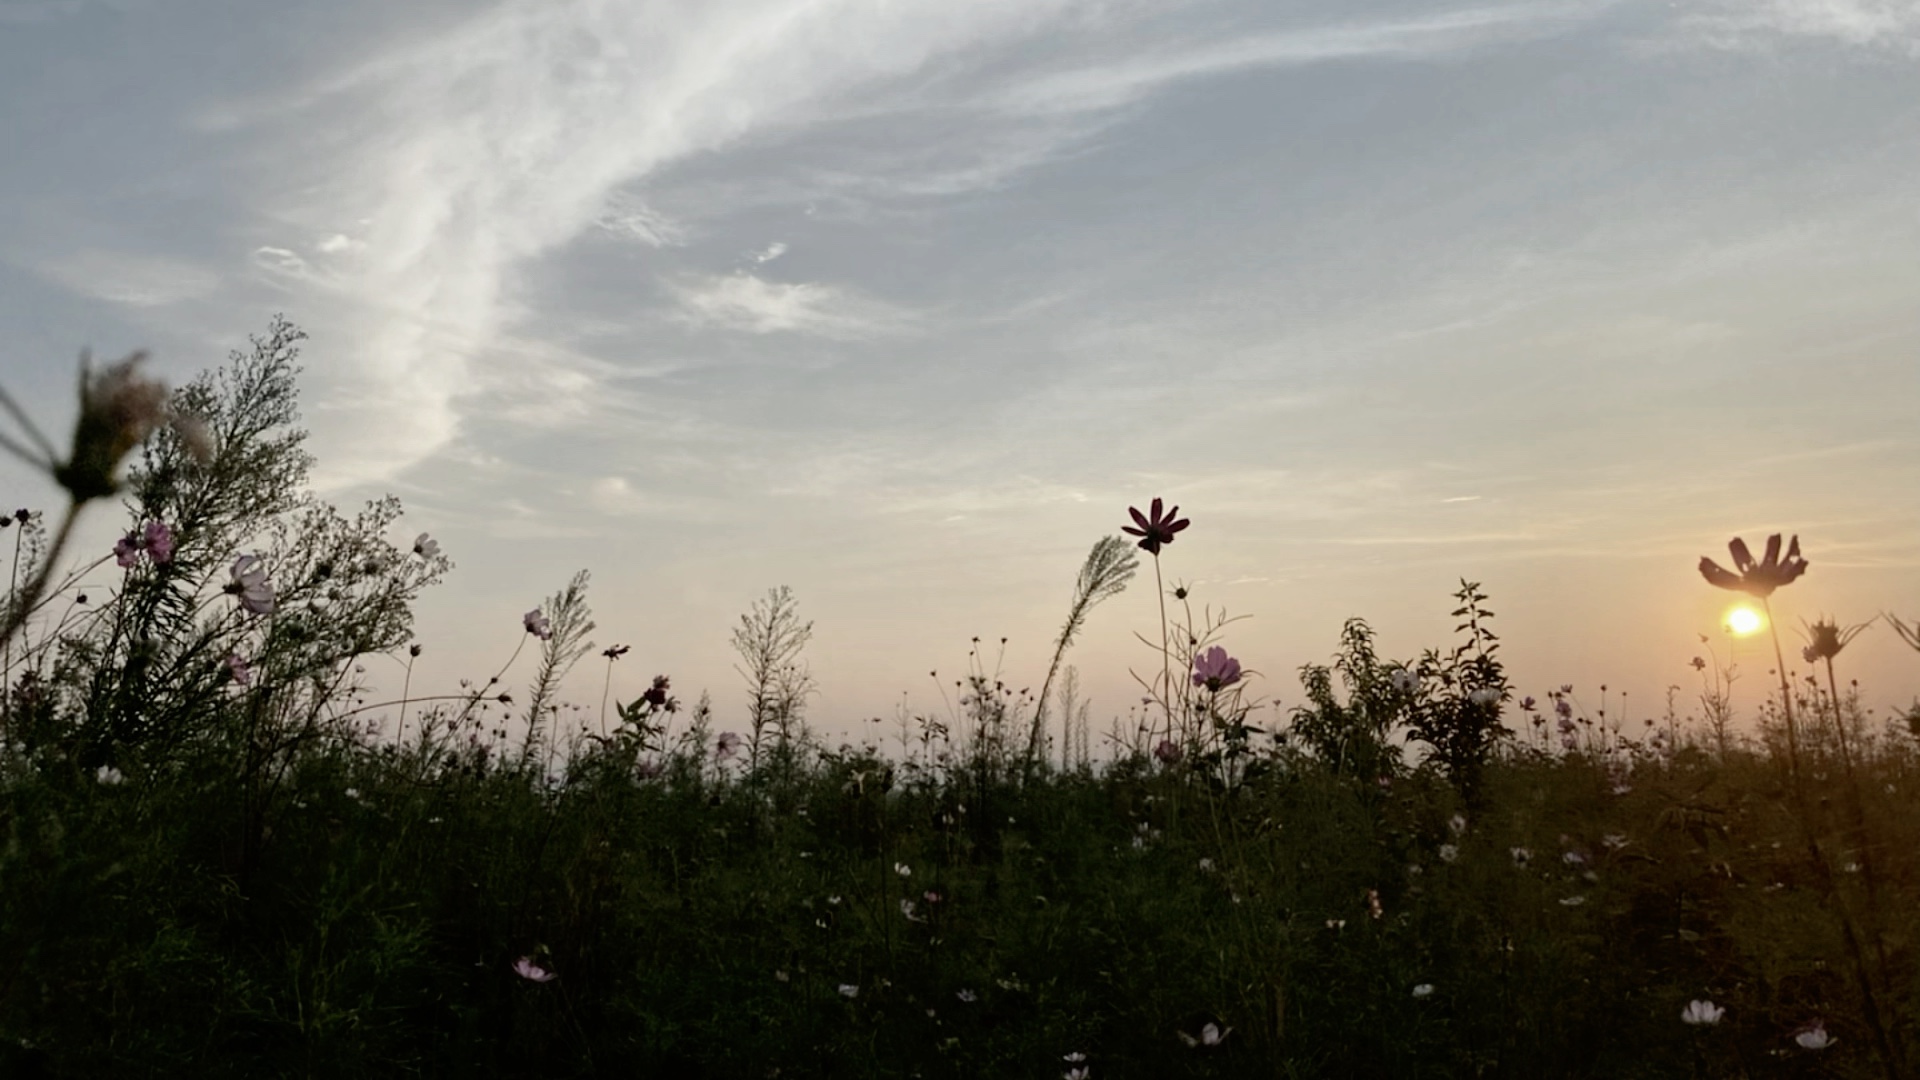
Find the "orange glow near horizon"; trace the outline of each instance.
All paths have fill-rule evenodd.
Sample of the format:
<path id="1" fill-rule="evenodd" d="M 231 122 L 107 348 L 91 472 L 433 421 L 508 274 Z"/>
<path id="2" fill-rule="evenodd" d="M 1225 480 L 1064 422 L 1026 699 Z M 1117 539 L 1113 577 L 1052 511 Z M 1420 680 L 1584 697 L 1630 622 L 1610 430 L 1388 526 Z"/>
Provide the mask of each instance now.
<path id="1" fill-rule="evenodd" d="M 1739 606 L 1729 610 L 1722 623 L 1729 632 L 1738 637 L 1750 636 L 1765 627 L 1765 619 L 1757 610 L 1746 606 Z"/>

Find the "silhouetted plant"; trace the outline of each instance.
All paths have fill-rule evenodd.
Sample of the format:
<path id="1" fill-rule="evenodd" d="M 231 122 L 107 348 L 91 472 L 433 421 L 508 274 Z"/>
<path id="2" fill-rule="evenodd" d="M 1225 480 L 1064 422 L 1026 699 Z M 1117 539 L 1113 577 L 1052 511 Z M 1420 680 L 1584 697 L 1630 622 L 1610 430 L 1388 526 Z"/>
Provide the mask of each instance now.
<path id="1" fill-rule="evenodd" d="M 1068 617 L 1057 640 L 1054 653 L 1037 699 L 1026 751 L 1026 758 L 1029 765 L 1042 759 L 1042 745 L 1051 689 L 1063 658 L 1093 607 L 1105 600 L 1122 592 L 1137 570 L 1137 559 L 1129 552 L 1129 543 L 1120 537 L 1109 536 L 1096 541 L 1079 571 Z M 1070 725 L 1072 717 L 1069 709 L 1067 716 Z"/>
<path id="2" fill-rule="evenodd" d="M 1467 637 L 1443 657 L 1434 650 L 1426 650 L 1415 669 L 1419 685 L 1409 708 L 1407 727 L 1410 740 L 1427 745 L 1431 761 L 1440 766 L 1454 787 L 1471 801 L 1480 797 L 1480 777 L 1499 744 L 1512 734 L 1501 724 L 1501 706 L 1511 697 L 1503 666 L 1497 657 L 1498 637 L 1483 624 L 1495 614 L 1481 606 L 1486 597 L 1475 583 L 1462 579 L 1462 588 L 1453 595 L 1461 604 L 1451 615 L 1465 620 L 1454 629 Z"/>
<path id="3" fill-rule="evenodd" d="M 1300 680 L 1309 703 L 1294 708 L 1289 715 L 1288 737 L 1334 773 L 1371 781 L 1399 771 L 1401 750 L 1389 740 L 1414 696 L 1404 667 L 1382 663 L 1374 651 L 1374 633 L 1365 620 L 1357 617 L 1346 620 L 1332 671 L 1325 665 L 1308 664 L 1300 668 Z M 1333 673 L 1337 669 L 1348 696 L 1343 704 L 1333 690 Z"/>

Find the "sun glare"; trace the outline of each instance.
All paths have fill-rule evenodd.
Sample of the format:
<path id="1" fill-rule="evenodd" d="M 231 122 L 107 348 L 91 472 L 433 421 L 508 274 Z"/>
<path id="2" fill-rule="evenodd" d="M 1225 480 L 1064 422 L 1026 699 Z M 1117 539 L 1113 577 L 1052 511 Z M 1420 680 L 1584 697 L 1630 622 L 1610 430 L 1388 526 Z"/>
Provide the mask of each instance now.
<path id="1" fill-rule="evenodd" d="M 1738 636 L 1748 636 L 1760 630 L 1764 625 L 1764 619 L 1760 613 L 1749 607 L 1742 606 L 1730 609 L 1725 617 L 1724 624 L 1729 631 Z"/>

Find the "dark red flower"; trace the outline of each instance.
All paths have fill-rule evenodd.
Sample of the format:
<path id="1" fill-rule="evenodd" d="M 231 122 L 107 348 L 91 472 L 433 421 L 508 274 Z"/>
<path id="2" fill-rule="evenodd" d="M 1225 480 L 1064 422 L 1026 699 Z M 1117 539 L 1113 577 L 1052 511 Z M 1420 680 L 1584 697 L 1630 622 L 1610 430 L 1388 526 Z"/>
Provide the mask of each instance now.
<path id="1" fill-rule="evenodd" d="M 1123 531 L 1131 535 L 1141 537 L 1137 545 L 1151 554 L 1157 555 L 1162 545 L 1171 543 L 1178 532 L 1185 529 L 1190 523 L 1188 519 L 1177 519 L 1178 506 L 1164 512 L 1161 498 L 1154 498 L 1151 504 L 1149 515 L 1144 515 L 1136 508 L 1129 508 L 1129 513 L 1137 526 L 1123 526 Z"/>
<path id="2" fill-rule="evenodd" d="M 1756 563 L 1744 541 L 1737 537 L 1730 542 L 1729 549 L 1738 574 L 1730 572 L 1703 556 L 1697 568 L 1710 584 L 1722 588 L 1744 592 L 1759 598 L 1766 598 L 1777 588 L 1791 583 L 1804 573 L 1809 564 L 1800 556 L 1797 534 L 1792 538 L 1785 561 L 1780 560 L 1781 534 L 1773 534 L 1768 538 L 1765 559 Z"/>

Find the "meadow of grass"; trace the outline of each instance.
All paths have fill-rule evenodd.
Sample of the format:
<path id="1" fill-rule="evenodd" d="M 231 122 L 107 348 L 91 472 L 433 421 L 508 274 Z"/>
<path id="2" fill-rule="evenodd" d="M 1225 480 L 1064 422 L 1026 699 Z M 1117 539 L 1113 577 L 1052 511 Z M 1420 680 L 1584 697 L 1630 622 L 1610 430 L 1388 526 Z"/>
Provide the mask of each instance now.
<path id="1" fill-rule="evenodd" d="M 901 715 L 849 743 L 823 738 L 807 724 L 806 625 L 784 589 L 753 606 L 734 637 L 750 701 L 744 716 L 674 698 L 670 678 L 601 713 L 560 702 L 561 681 L 593 649 L 585 574 L 519 620 L 535 672 L 370 702 L 358 669 L 368 656 L 416 657 L 408 605 L 452 566 L 429 536 L 395 541 L 399 503 L 380 500 L 349 520 L 307 494 L 294 391 L 296 330 L 281 321 L 224 369 L 166 396 L 122 366 L 88 380 L 70 454 L 33 433 L 5 445 L 45 467 L 70 501 L 53 529 L 26 510 L 12 517 L 0 740 L 0 1076 L 1242 1077 L 1910 1077 L 1920 1008 L 1912 939 L 1920 917 L 1920 713 L 1879 720 L 1834 673 L 1854 629 L 1815 625 L 1802 660 L 1749 724 L 1730 713 L 1727 669 L 1701 659 L 1698 701 L 1647 721 L 1584 712 L 1566 690 L 1519 698 L 1508 685 L 1483 593 L 1462 582 L 1457 644 L 1400 662 L 1377 656 L 1365 621 L 1349 621 L 1330 664 L 1302 667 L 1300 704 L 1284 711 L 1251 699 L 1222 621 L 1168 590 L 1141 707 L 1096 738 L 1064 657 L 1093 609 L 1174 544 L 1185 523 L 1156 504 L 1089 553 L 1040 695 L 1013 692 L 978 644 L 944 712 Z M 69 523 L 87 504 L 118 495 L 130 529 L 115 551 L 62 572 Z M 1799 576 L 1797 546 L 1711 573 L 1705 582 L 1767 598 Z M 117 583 L 82 594 L 109 559 Z M 1920 630 L 1886 620 L 1919 649 Z"/>

